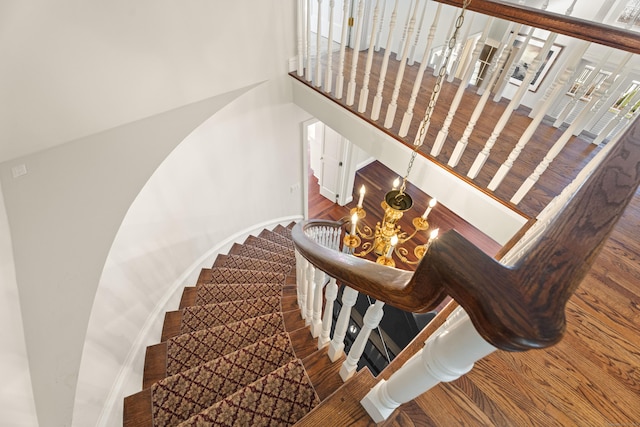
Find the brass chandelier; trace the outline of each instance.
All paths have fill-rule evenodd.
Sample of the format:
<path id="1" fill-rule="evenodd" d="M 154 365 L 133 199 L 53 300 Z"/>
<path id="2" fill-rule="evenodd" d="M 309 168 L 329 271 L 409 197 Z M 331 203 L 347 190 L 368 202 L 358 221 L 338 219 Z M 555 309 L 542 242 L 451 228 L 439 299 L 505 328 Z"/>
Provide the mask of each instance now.
<path id="1" fill-rule="evenodd" d="M 415 247 L 413 252 L 415 260 L 407 258 L 409 251 L 402 245 L 415 237 L 419 232 L 426 231 L 430 228 L 427 218 L 436 204 L 436 198 L 431 198 L 428 207 L 422 216 L 415 217 L 412 221 L 414 229 L 410 235 L 403 231 L 398 223 L 403 216 L 413 205 L 413 201 L 410 195 L 405 192 L 408 178 L 418 151 L 424 141 L 449 62 L 460 29 L 464 21 L 464 14 L 471 0 L 465 0 L 462 7 L 460 14 L 455 22 L 455 28 L 446 48 L 445 56 L 440 68 L 424 117 L 421 121 L 418 132 L 414 140 L 414 148 L 405 174 L 400 185 L 400 179 L 395 179 L 392 190 L 385 195 L 381 204 L 384 214 L 381 222 L 377 222 L 374 231 L 362 221 L 366 216 L 366 212 L 362 206 L 365 193 L 364 185 L 360 190 L 358 205 L 350 211 L 350 232 L 345 234 L 343 241 L 346 251 L 358 257 L 364 257 L 372 252 L 378 255 L 376 263 L 395 267 L 394 254 L 403 262 L 407 264 L 418 264 L 438 234 L 438 229 L 431 230 L 427 243 Z M 356 251 L 362 245 L 361 250 Z"/>

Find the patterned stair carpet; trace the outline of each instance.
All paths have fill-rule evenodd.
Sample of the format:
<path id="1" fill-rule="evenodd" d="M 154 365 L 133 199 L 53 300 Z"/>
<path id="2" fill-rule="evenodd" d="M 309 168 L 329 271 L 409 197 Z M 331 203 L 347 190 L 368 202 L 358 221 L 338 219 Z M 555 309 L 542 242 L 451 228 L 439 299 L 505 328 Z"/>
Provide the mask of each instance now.
<path id="1" fill-rule="evenodd" d="M 151 353 L 161 358 L 161 372 L 152 374 L 153 383 L 143 391 L 125 399 L 125 426 L 279 426 L 292 425 L 317 406 L 320 402 L 301 361 L 296 355 L 289 334 L 285 329 L 285 320 L 282 311 L 282 296 L 291 290 L 285 290 L 285 280 L 288 274 L 293 273 L 295 261 L 290 232 L 290 227 L 279 226 L 272 231 L 265 230 L 258 236 L 251 236 L 241 245 L 235 244 L 228 255 L 220 255 L 211 269 L 202 269 L 196 288 L 186 288 L 181 304 L 179 328 L 174 327 L 174 336 L 165 336 L 168 340 L 155 346 L 161 348 Z M 148 401 L 148 414 L 131 419 L 133 399 Z"/>

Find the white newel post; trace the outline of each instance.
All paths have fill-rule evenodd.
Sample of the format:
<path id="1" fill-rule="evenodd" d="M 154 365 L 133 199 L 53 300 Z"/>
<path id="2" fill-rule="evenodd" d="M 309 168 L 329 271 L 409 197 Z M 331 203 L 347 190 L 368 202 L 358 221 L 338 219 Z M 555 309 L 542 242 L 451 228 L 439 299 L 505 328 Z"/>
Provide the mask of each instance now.
<path id="1" fill-rule="evenodd" d="M 418 93 L 421 87 L 424 74 L 428 61 L 431 49 L 440 15 L 442 4 L 438 3 L 435 15 L 427 38 L 427 42 L 412 90 L 407 109 L 404 113 L 399 132 L 399 135 L 403 137 L 407 135 L 413 117 L 415 105 L 417 100 Z"/>
<path id="2" fill-rule="evenodd" d="M 318 349 L 321 349 L 328 345 L 330 341 L 330 332 L 332 323 L 334 302 L 337 296 L 338 288 L 335 278 L 330 278 L 330 280 L 326 287 L 325 296 L 326 301 L 325 306 L 322 323 L 322 330 L 318 340 Z"/>
<path id="3" fill-rule="evenodd" d="M 363 29 L 364 10 L 365 6 L 365 0 L 359 0 L 358 5 L 358 13 L 357 17 L 355 41 L 354 48 L 352 52 L 352 59 L 350 79 L 348 83 L 346 104 L 349 106 L 354 105 L 356 86 L 357 68 L 359 56 L 359 52 Z"/>
<path id="4" fill-rule="evenodd" d="M 376 1 L 373 13 L 373 19 L 371 27 L 371 31 L 365 69 L 364 77 L 360 94 L 358 108 L 358 112 L 362 113 L 366 111 L 369 94 L 369 83 L 372 65 L 375 41 L 375 35 L 376 27 L 379 17 L 379 0 Z"/>
<path id="5" fill-rule="evenodd" d="M 312 319 L 310 327 L 312 336 L 315 338 L 319 337 L 322 327 L 321 315 L 322 309 L 322 305 L 323 301 L 322 294 L 325 276 L 325 273 L 321 270 L 316 268 L 314 275 L 314 297 Z"/>
<path id="6" fill-rule="evenodd" d="M 344 340 L 348 326 L 352 307 L 355 305 L 358 294 L 357 291 L 349 287 L 345 286 L 342 297 L 342 306 L 335 326 L 334 335 L 328 350 L 328 355 L 331 361 L 334 362 L 344 354 Z"/>
<path id="7" fill-rule="evenodd" d="M 307 262 L 306 275 L 306 283 L 307 287 L 306 292 L 306 308 L 305 306 L 306 313 L 304 317 L 305 321 L 305 325 L 310 326 L 313 318 L 314 289 L 314 285 L 315 267 L 309 262 Z"/>
<path id="8" fill-rule="evenodd" d="M 388 129 L 392 127 L 395 117 L 397 109 L 397 103 L 403 79 L 410 48 L 410 39 L 412 38 L 418 9 L 418 4 L 416 0 L 416 3 L 407 25 L 406 30 L 406 42 L 400 45 L 403 47 L 402 51 L 402 55 L 400 58 L 396 54 L 396 58 L 400 60 L 400 64 L 397 73 L 391 101 L 388 107 L 384 123 L 384 127 Z"/>
<path id="9" fill-rule="evenodd" d="M 339 62 L 337 76 L 336 87 L 336 91 L 335 95 L 336 99 L 341 99 L 343 94 L 344 80 L 344 71 L 345 53 L 347 41 L 348 27 L 350 0 L 344 0 L 343 7 L 343 17 L 341 39 L 340 45 Z"/>
<path id="10" fill-rule="evenodd" d="M 372 330 L 377 328 L 384 314 L 383 310 L 384 302 L 377 300 L 374 304 L 370 305 L 363 318 L 363 325 L 349 352 L 349 353 L 339 372 L 343 381 L 347 381 L 356 372 L 357 364 L 363 353 L 367 342 Z"/>
<path id="11" fill-rule="evenodd" d="M 386 44 L 380 71 L 380 75 L 377 88 L 372 107 L 371 118 L 372 120 L 377 121 L 379 117 L 383 98 L 382 98 L 391 50 L 391 46 L 393 42 L 393 32 L 396 24 L 397 14 L 398 0 L 395 0 L 394 7 L 390 17 L 389 27 L 389 31 Z"/>
<path id="12" fill-rule="evenodd" d="M 475 329 L 469 317 L 465 313 L 455 321 L 445 323 L 425 344 L 424 348 L 413 357 L 386 381 L 382 380 L 362 399 L 361 403 L 374 422 L 378 423 L 388 418 L 394 410 L 402 404 L 411 401 L 441 382 L 448 382 L 456 379 L 470 371 L 475 362 L 492 353 L 496 348 L 483 339 Z"/>

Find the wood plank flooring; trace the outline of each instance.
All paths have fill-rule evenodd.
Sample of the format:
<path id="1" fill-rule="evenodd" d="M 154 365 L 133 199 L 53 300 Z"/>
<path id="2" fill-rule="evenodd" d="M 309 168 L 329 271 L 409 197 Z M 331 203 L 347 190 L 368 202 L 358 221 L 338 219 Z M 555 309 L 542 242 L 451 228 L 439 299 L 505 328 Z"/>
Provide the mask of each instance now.
<path id="1" fill-rule="evenodd" d="M 563 341 L 549 349 L 517 353 L 499 351 L 478 362 L 470 373 L 453 382 L 439 385 L 412 402 L 400 407 L 384 425 L 423 426 L 622 426 L 640 426 L 640 295 L 640 246 L 638 228 L 640 221 L 640 192 L 638 192 L 614 230 L 587 277 L 567 305 L 567 331 Z M 364 204 L 371 216 L 379 217 L 378 201 L 394 177 L 385 174 L 385 168 L 374 163 L 358 173 L 356 184 L 366 181 L 368 192 Z M 475 230 L 467 228 L 443 210 L 436 208 L 430 218 L 435 226 L 455 228 L 488 253 L 494 254 L 499 246 Z M 318 195 L 317 184 L 310 176 L 310 217 L 339 219 L 349 211 Z M 414 199 L 427 202 L 430 197 L 414 195 Z M 422 206 L 416 207 L 415 213 L 420 215 Z M 354 425 L 373 425 L 354 421 Z M 352 419 L 367 419 L 353 414 Z M 416 190 L 410 189 L 412 196 Z"/>

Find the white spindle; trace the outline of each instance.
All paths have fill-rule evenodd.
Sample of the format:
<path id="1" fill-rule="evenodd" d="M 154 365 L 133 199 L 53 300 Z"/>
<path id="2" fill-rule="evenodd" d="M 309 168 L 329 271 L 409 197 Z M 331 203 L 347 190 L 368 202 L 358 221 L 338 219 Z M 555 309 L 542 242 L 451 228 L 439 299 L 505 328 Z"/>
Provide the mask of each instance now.
<path id="1" fill-rule="evenodd" d="M 318 349 L 321 349 L 328 345 L 330 341 L 330 333 L 333 317 L 333 310 L 334 302 L 337 296 L 338 290 L 336 279 L 330 277 L 330 280 L 326 287 L 325 296 L 326 300 L 323 317 L 321 334 L 318 339 Z"/>
<path id="2" fill-rule="evenodd" d="M 358 112 L 362 113 L 366 111 L 369 94 L 369 82 L 373 58 L 375 39 L 375 31 L 379 16 L 379 0 L 376 1 L 373 13 L 373 21 L 371 27 L 370 41 L 367 56 L 365 71 L 359 99 Z"/>
<path id="3" fill-rule="evenodd" d="M 322 0 L 317 0 L 317 22 L 316 45 L 316 69 L 314 81 L 314 86 L 319 87 L 322 85 L 321 68 L 322 42 L 322 34 L 321 30 L 322 24 Z"/>
<path id="4" fill-rule="evenodd" d="M 350 79 L 347 88 L 347 95 L 346 104 L 350 106 L 354 104 L 355 98 L 356 84 L 357 68 L 359 56 L 361 39 L 364 26 L 363 23 L 365 0 L 358 0 L 358 10 L 355 41 L 354 48 L 352 51 L 352 59 Z"/>
<path id="5" fill-rule="evenodd" d="M 395 0 L 394 8 L 390 17 L 389 32 L 381 66 L 380 75 L 377 88 L 377 92 L 375 96 L 372 108 L 371 119 L 375 121 L 378 120 L 383 99 L 382 95 L 384 88 L 390 53 L 391 53 L 391 47 L 393 40 L 393 31 L 396 25 L 397 13 L 397 9 L 399 0 Z"/>
<path id="6" fill-rule="evenodd" d="M 335 0 L 329 0 L 329 25 L 328 38 L 327 59 L 327 63 L 326 67 L 325 78 L 324 91 L 330 94 L 332 90 L 333 68 L 333 42 L 334 12 Z"/>
<path id="7" fill-rule="evenodd" d="M 413 43 L 410 48 L 410 51 L 408 59 L 408 65 L 411 66 L 414 64 L 415 60 L 414 55 L 415 57 L 415 50 L 419 41 L 420 36 L 423 25 L 425 14 L 427 7 L 427 1 L 424 1 L 421 16 L 418 24 L 416 30 L 416 35 Z"/>
<path id="8" fill-rule="evenodd" d="M 612 52 L 610 48 L 601 58 L 598 64 L 591 72 L 587 78 L 573 95 L 557 117 L 553 125 L 555 127 L 560 127 L 575 108 L 577 103 L 584 95 L 602 69 L 602 66 L 607 62 Z"/>
<path id="9" fill-rule="evenodd" d="M 468 16 L 469 21 L 466 23 L 464 35 L 457 41 L 452 58 L 451 71 L 447 77 L 447 82 L 454 82 L 455 76 L 459 74 L 457 70 L 460 68 L 464 74 L 468 61 L 469 56 L 465 56 L 461 62 L 461 56 L 464 52 L 464 47 L 469 37 L 469 32 L 474 20 L 475 14 L 471 13 Z M 464 85 L 466 88 L 467 84 L 465 81 Z M 469 79 L 462 79 L 465 80 Z M 479 58 L 479 52 L 478 55 Z"/>
<path id="10" fill-rule="evenodd" d="M 329 346 L 328 352 L 328 356 L 332 362 L 334 362 L 344 355 L 344 341 L 349 323 L 351 311 L 357 300 L 358 292 L 350 287 L 345 286 L 342 295 L 342 306 L 335 326 L 333 338 Z"/>
<path id="11" fill-rule="evenodd" d="M 471 61 L 469 61 L 468 66 L 458 87 L 456 94 L 451 102 L 449 110 L 441 128 L 438 133 L 432 148 L 430 154 L 435 157 L 439 155 L 448 135 L 448 132 L 466 89 L 467 83 L 471 77 L 474 71 L 474 66 L 479 57 L 486 40 L 490 28 L 495 18 L 489 18 L 487 22 L 471 56 Z"/>
<path id="12" fill-rule="evenodd" d="M 297 70 L 297 76 L 304 76 L 304 53 L 305 45 L 304 10 L 305 0 L 298 0 L 297 3 Z"/>
<path id="13" fill-rule="evenodd" d="M 629 112 L 632 106 L 637 102 L 636 98 L 638 94 L 635 95 L 623 109 L 619 111 L 613 119 L 607 124 L 603 130 L 595 139 L 593 143 L 598 145 L 604 141 L 615 128 L 616 128 Z"/>
<path id="14" fill-rule="evenodd" d="M 406 63 L 409 51 L 410 45 L 409 41 L 413 34 L 418 7 L 417 0 L 414 8 L 408 23 L 406 33 L 407 41 L 404 45 L 400 64 L 397 73 L 391 101 L 387 108 L 387 112 L 384 124 L 384 128 L 391 128 L 397 111 L 397 105 L 400 89 L 402 85 Z"/>
<path id="15" fill-rule="evenodd" d="M 345 53 L 346 49 L 347 41 L 349 13 L 350 0 L 344 0 L 343 7 L 343 17 L 341 38 L 339 58 L 339 65 L 338 69 L 336 87 L 336 91 L 335 95 L 336 99 L 342 99 L 344 83 L 344 71 Z"/>
<path id="16" fill-rule="evenodd" d="M 446 43 L 450 40 L 453 33 L 457 17 L 455 13 L 449 27 L 448 33 L 445 39 L 445 43 L 442 48 L 441 55 L 437 64 L 434 64 L 433 75 L 436 78 L 439 74 L 440 69 L 444 63 L 446 57 L 445 52 L 448 47 Z"/>
<path id="17" fill-rule="evenodd" d="M 538 113 L 533 119 L 525 130 L 514 148 L 504 163 L 500 167 L 498 171 L 489 184 L 487 188 L 492 191 L 495 191 L 509 171 L 520 154 L 535 132 L 539 125 L 552 107 L 559 95 L 565 92 L 565 85 L 572 71 L 569 66 L 553 86 L 553 91 L 549 93 L 544 104 L 538 107 Z M 577 49 L 569 60 L 571 62 L 579 60 L 583 53 L 582 49 Z"/>
<path id="18" fill-rule="evenodd" d="M 411 95 L 408 104 L 407 110 L 404 114 L 400 128 L 399 135 L 403 137 L 407 135 L 412 120 L 418 93 L 421 87 L 425 70 L 427 66 L 428 60 L 440 15 L 442 4 L 438 3 L 437 9 L 431 26 L 426 45 L 413 87 Z"/>
<path id="19" fill-rule="evenodd" d="M 315 338 L 319 337 L 322 329 L 322 322 L 321 317 L 323 298 L 323 289 L 325 274 L 321 269 L 315 269 L 314 280 L 314 297 L 312 318 L 310 327 L 312 336 Z"/>
<path id="20" fill-rule="evenodd" d="M 301 317 L 306 320 L 307 318 L 307 294 L 309 286 L 308 285 L 308 274 L 307 270 L 309 263 L 304 257 L 300 256 L 300 272 L 298 277 L 296 278 L 300 280 L 300 285 L 298 289 L 298 295 L 299 305 L 301 312 Z"/>
<path id="21" fill-rule="evenodd" d="M 563 82 L 562 88 L 565 88 L 569 80 L 569 76 L 575 75 L 577 66 L 591 43 L 586 41 L 582 41 L 571 51 L 573 52 L 566 62 L 564 68 L 563 75 L 568 76 L 564 79 L 555 79 L 543 96 L 535 105 L 529 114 L 531 118 L 537 116 L 543 106 L 546 105 L 551 93 L 556 93 L 556 99 L 551 99 L 551 105 L 555 105 L 557 103 L 557 99 L 565 94 L 568 89 L 564 89 L 556 92 L 556 88 L 560 84 L 560 80 L 564 81 Z"/>
<path id="22" fill-rule="evenodd" d="M 531 39 L 535 30 L 535 27 L 530 27 L 525 39 L 517 50 L 516 50 L 513 58 L 509 58 L 509 66 L 504 69 L 499 81 L 494 88 L 494 102 L 500 102 L 505 88 L 509 82 L 510 78 L 513 74 L 516 66 L 519 62 Z M 522 85 L 524 85 L 523 81 Z"/>
<path id="23" fill-rule="evenodd" d="M 411 12 L 414 1 L 415 0 L 411 0 L 409 4 L 409 9 L 407 13 L 407 16 L 404 22 L 404 28 L 402 32 L 402 36 L 400 42 L 396 51 L 396 60 L 400 61 L 401 56 L 400 56 L 404 49 L 405 44 L 409 44 L 409 40 L 411 36 L 407 36 L 408 32 L 409 24 L 412 14 Z"/>
<path id="24" fill-rule="evenodd" d="M 378 52 L 380 48 L 380 38 L 381 36 L 384 23 L 385 16 L 386 10 L 386 0 L 384 0 L 383 3 L 381 16 L 378 28 L 376 35 L 376 38 L 374 50 Z"/>
<path id="25" fill-rule="evenodd" d="M 312 322 L 313 316 L 314 298 L 315 282 L 314 284 L 315 271 L 315 267 L 309 262 L 307 262 L 306 275 L 306 283 L 307 287 L 306 292 L 306 308 L 305 306 L 306 313 L 304 317 L 305 321 L 305 325 L 309 326 Z"/>
<path id="26" fill-rule="evenodd" d="M 588 110 L 586 107 L 568 128 L 564 132 L 560 138 L 556 141 L 550 150 L 541 162 L 524 182 L 515 194 L 510 201 L 515 204 L 519 203 L 535 184 L 543 173 L 553 161 L 571 138 L 575 127 L 576 127 L 584 115 L 588 114 Z M 634 104 L 630 102 L 627 108 L 629 108 Z"/>
<path id="27" fill-rule="evenodd" d="M 476 105 L 468 123 L 461 138 L 457 143 L 451 156 L 448 162 L 449 166 L 454 167 L 458 164 L 468 144 L 470 135 L 471 135 L 490 97 L 490 90 L 484 90 L 479 101 Z M 496 59 L 488 72 L 486 77 L 487 87 L 491 87 L 501 73 L 499 71 L 506 61 L 510 53 L 510 49 L 517 34 L 513 32 L 506 43 L 502 42 L 502 49 L 500 54 L 496 55 Z"/>
<path id="28" fill-rule="evenodd" d="M 379 423 L 388 418 L 394 410 L 402 404 L 412 400 L 441 382 L 453 381 L 471 370 L 475 362 L 492 353 L 496 348 L 483 339 L 473 326 L 466 312 L 461 319 L 450 324 L 445 323 L 446 327 L 432 339 L 428 339 L 423 349 L 415 355 L 386 381 L 381 381 L 362 399 L 361 403 L 374 422 Z"/>
<path id="29" fill-rule="evenodd" d="M 528 89 L 529 84 L 537 72 L 542 63 L 542 59 L 546 57 L 558 34 L 555 33 L 550 35 L 539 53 L 533 61 L 526 74 L 520 86 L 502 114 L 493 131 L 482 150 L 478 155 L 468 173 L 467 176 L 471 178 L 476 178 L 480 170 L 484 165 L 488 157 L 493 146 L 504 129 L 511 115 Z"/>
<path id="30" fill-rule="evenodd" d="M 359 361 L 364 351 L 367 342 L 372 330 L 377 328 L 383 316 L 383 310 L 384 302 L 377 300 L 374 304 L 370 305 L 363 318 L 363 325 L 356 339 L 352 345 L 348 355 L 339 372 L 343 381 L 347 381 L 356 371 L 358 361 Z"/>
<path id="31" fill-rule="evenodd" d="M 312 75 L 311 71 L 312 67 L 311 42 L 311 20 L 312 6 L 311 4 L 312 0 L 307 0 L 306 5 L 306 41 L 307 65 L 305 71 L 305 79 L 310 82 L 312 79 Z"/>

